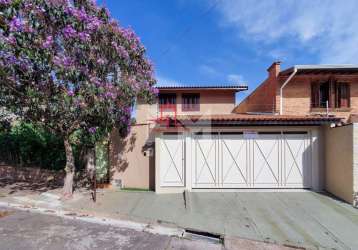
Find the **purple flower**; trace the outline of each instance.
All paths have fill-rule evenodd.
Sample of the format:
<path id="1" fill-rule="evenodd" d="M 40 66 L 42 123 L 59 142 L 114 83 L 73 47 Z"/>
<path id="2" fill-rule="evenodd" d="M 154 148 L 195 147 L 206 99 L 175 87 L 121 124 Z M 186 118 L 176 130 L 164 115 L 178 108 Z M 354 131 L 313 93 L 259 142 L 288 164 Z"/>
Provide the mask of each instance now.
<path id="1" fill-rule="evenodd" d="M 27 10 L 27 11 L 32 9 L 33 8 L 33 4 L 28 2 L 27 1 L 24 5 L 25 10 Z"/>
<path id="2" fill-rule="evenodd" d="M 13 1 L 11 0 L 0 0 L 0 4 L 2 5 L 6 5 L 11 3 Z"/>
<path id="3" fill-rule="evenodd" d="M 48 35 L 45 41 L 42 45 L 42 47 L 46 49 L 47 48 L 51 47 L 53 43 L 53 38 L 50 34 L 49 37 Z"/>
<path id="4" fill-rule="evenodd" d="M 127 60 L 129 59 L 129 55 L 126 49 L 122 46 L 117 44 L 118 43 L 113 42 L 111 43 L 112 45 L 115 49 L 118 54 L 118 56 L 119 56 L 124 59 Z"/>
<path id="5" fill-rule="evenodd" d="M 70 57 L 66 57 L 66 55 L 63 59 L 63 64 L 66 68 L 67 67 L 71 66 L 73 62 L 71 58 Z"/>
<path id="6" fill-rule="evenodd" d="M 17 63 L 17 59 L 14 55 L 10 55 L 7 59 L 7 63 L 12 64 L 12 65 Z"/>
<path id="7" fill-rule="evenodd" d="M 56 56 L 53 58 L 53 62 L 56 66 L 60 67 L 64 67 L 67 68 L 73 66 L 73 61 L 70 57 L 62 56 Z"/>
<path id="8" fill-rule="evenodd" d="M 98 60 L 97 58 L 97 63 L 101 65 L 105 64 L 105 60 L 101 58 L 99 58 Z"/>
<path id="9" fill-rule="evenodd" d="M 79 10 L 77 10 L 72 14 L 80 20 L 83 21 L 87 20 L 88 17 L 86 12 L 84 8 L 83 7 Z"/>
<path id="10" fill-rule="evenodd" d="M 90 39 L 90 35 L 88 33 L 84 32 L 80 32 L 78 35 L 80 40 L 83 41 L 88 41 Z"/>
<path id="11" fill-rule="evenodd" d="M 72 97 L 73 95 L 74 97 L 74 91 L 72 90 L 68 90 L 67 93 L 67 95 Z"/>
<path id="12" fill-rule="evenodd" d="M 127 115 L 131 113 L 131 107 L 125 107 L 124 110 L 125 114 Z"/>
<path id="13" fill-rule="evenodd" d="M 97 129 L 96 127 L 91 127 L 87 130 L 92 134 L 96 133 Z"/>
<path id="14" fill-rule="evenodd" d="M 10 31 L 12 32 L 16 32 L 22 30 L 23 24 L 23 23 L 20 19 L 15 16 L 14 16 L 10 22 Z"/>
<path id="15" fill-rule="evenodd" d="M 77 31 L 70 25 L 68 25 L 62 30 L 64 31 L 62 31 L 65 38 L 72 38 L 72 37 L 76 36 Z"/>
<path id="16" fill-rule="evenodd" d="M 5 37 L 5 41 L 9 43 L 11 45 L 16 45 L 17 41 L 15 37 L 12 35 L 8 36 L 6 39 Z"/>
<path id="17" fill-rule="evenodd" d="M 150 90 L 154 95 L 158 95 L 159 93 L 159 89 L 154 87 L 151 87 Z"/>
<path id="18" fill-rule="evenodd" d="M 103 8 L 103 9 L 105 13 L 108 17 L 110 16 L 110 12 L 108 8 L 104 7 Z"/>
<path id="19" fill-rule="evenodd" d="M 93 30 L 91 31 L 98 29 L 102 23 L 102 21 L 96 17 L 90 17 L 88 22 L 87 27 L 88 30 Z"/>
<path id="20" fill-rule="evenodd" d="M 99 87 L 103 85 L 99 78 L 97 77 L 92 76 L 90 79 L 90 81 L 94 84 L 95 84 L 96 87 Z"/>

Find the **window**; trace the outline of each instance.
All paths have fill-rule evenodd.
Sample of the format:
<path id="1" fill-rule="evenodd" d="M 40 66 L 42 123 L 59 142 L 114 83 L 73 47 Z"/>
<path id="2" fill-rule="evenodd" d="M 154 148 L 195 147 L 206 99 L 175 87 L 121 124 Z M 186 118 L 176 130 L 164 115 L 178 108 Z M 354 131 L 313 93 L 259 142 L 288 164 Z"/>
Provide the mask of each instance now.
<path id="1" fill-rule="evenodd" d="M 350 106 L 349 84 L 336 82 L 331 80 L 326 82 L 315 82 L 311 84 L 311 104 L 312 108 L 326 108 L 328 104 L 328 108 L 346 108 Z"/>
<path id="2" fill-rule="evenodd" d="M 176 104 L 176 94 L 159 94 L 159 104 L 161 105 L 165 105 Z"/>
<path id="3" fill-rule="evenodd" d="M 182 111 L 200 111 L 200 94 L 183 94 L 182 97 Z"/>
<path id="4" fill-rule="evenodd" d="M 350 107 L 350 98 L 349 87 L 348 83 L 337 83 L 336 86 L 336 101 L 335 99 L 336 107 L 339 108 L 345 108 Z"/>
<path id="5" fill-rule="evenodd" d="M 167 94 L 159 94 L 159 104 L 161 109 L 166 110 L 173 110 L 175 108 L 176 102 L 176 94 L 169 93 Z"/>

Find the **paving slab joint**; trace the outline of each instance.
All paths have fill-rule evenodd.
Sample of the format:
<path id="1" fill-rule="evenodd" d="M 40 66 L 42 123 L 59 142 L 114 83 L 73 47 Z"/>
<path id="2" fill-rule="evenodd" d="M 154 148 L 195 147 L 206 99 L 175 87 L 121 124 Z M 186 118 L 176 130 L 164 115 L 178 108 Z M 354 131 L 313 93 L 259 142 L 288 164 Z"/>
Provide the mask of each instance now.
<path id="1" fill-rule="evenodd" d="M 191 195 L 189 191 L 187 190 L 186 189 L 183 193 L 184 206 L 186 210 L 191 211 Z"/>

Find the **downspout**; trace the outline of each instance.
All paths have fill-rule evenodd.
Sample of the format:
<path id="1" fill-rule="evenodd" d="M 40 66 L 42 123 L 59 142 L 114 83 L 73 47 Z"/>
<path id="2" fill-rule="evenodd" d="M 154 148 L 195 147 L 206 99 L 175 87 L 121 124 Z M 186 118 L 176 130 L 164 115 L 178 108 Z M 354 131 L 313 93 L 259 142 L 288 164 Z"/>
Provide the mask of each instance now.
<path id="1" fill-rule="evenodd" d="M 297 68 L 295 67 L 294 66 L 293 72 L 291 74 L 283 84 L 280 89 L 280 109 L 279 114 L 282 115 L 283 111 L 283 89 L 289 82 L 294 76 L 297 72 Z"/>

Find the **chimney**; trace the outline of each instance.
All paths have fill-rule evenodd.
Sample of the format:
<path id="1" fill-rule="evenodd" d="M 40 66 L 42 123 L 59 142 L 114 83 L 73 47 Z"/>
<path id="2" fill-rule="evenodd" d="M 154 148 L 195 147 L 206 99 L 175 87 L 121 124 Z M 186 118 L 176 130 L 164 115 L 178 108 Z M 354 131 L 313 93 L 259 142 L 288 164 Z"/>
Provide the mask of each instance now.
<path id="1" fill-rule="evenodd" d="M 280 72 L 280 67 L 281 63 L 280 61 L 276 61 L 272 63 L 272 64 L 267 70 L 269 73 L 269 78 L 274 78 L 272 77 L 276 78 Z"/>

